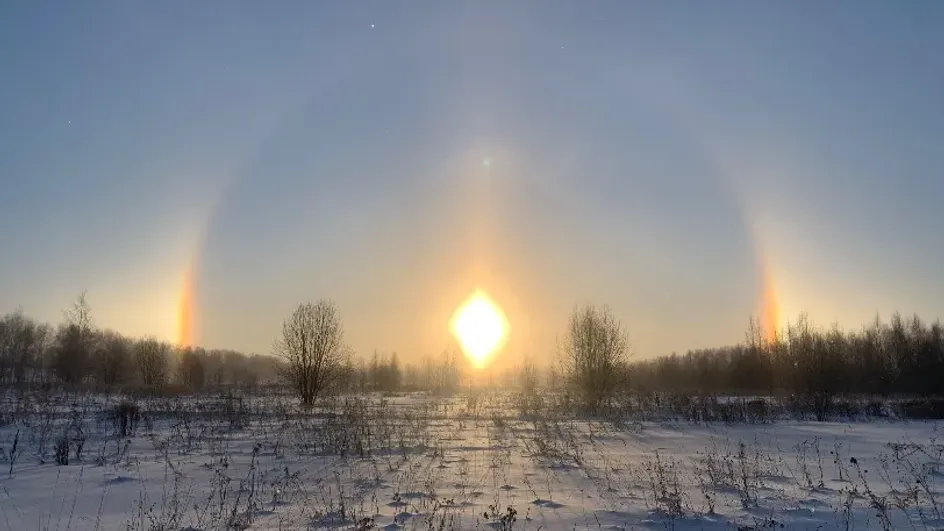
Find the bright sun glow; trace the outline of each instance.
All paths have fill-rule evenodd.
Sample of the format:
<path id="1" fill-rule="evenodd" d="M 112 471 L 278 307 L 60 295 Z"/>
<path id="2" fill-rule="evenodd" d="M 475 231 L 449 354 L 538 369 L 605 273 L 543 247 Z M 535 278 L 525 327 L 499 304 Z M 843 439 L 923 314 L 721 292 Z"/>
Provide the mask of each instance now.
<path id="1" fill-rule="evenodd" d="M 478 367 L 483 367 L 491 356 L 503 345 L 508 333 L 508 323 L 502 311 L 496 304 L 492 302 L 484 292 L 477 290 L 457 309 L 452 319 L 451 326 L 452 332 L 460 342 L 463 350 L 472 363 Z"/>

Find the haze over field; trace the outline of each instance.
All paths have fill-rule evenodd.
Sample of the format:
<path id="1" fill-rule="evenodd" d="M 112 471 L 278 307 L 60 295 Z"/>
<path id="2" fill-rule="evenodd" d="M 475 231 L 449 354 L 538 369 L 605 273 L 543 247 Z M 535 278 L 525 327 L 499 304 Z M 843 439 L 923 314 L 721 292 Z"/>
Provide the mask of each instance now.
<path id="1" fill-rule="evenodd" d="M 898 309 L 933 320 L 944 313 L 943 238 L 944 139 L 944 4 L 934 2 L 610 3 L 605 11 L 577 3 L 393 3 L 251 2 L 103 3 L 6 3 L 0 15 L 0 313 L 21 307 L 39 320 L 57 322 L 77 293 L 86 289 L 98 326 L 177 342 L 268 353 L 283 319 L 304 299 L 334 298 L 344 319 L 347 340 L 356 352 L 395 351 L 406 359 L 439 352 L 449 341 L 454 309 L 479 288 L 501 307 L 510 328 L 504 358 L 549 356 L 575 302 L 606 302 L 627 328 L 636 353 L 647 356 L 740 341 L 751 314 L 778 328 L 805 309 L 815 322 L 855 327 Z"/>

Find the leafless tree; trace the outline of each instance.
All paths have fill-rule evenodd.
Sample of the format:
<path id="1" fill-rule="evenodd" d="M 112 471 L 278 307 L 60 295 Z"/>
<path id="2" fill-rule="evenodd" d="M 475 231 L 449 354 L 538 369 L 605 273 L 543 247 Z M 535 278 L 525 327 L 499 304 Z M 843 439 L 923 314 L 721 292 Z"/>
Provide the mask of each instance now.
<path id="1" fill-rule="evenodd" d="M 83 291 L 79 296 L 71 309 L 65 312 L 65 322 L 59 331 L 57 338 L 57 350 L 54 361 L 54 371 L 63 383 L 71 385 L 81 383 L 90 372 L 90 358 L 94 343 L 94 331 L 91 316 L 91 310 Z"/>
<path id="2" fill-rule="evenodd" d="M 250 365 L 250 360 L 245 354 L 233 351 L 226 351 L 223 356 L 223 361 L 228 377 L 229 383 L 235 386 L 246 388 L 253 388 L 258 382 L 258 376 Z"/>
<path id="3" fill-rule="evenodd" d="M 138 342 L 135 346 L 135 359 L 139 372 L 142 385 L 153 390 L 161 387 L 166 383 L 168 368 L 169 346 L 153 338 L 147 338 Z"/>
<path id="4" fill-rule="evenodd" d="M 569 320 L 567 332 L 561 344 L 561 357 L 565 374 L 571 386 L 580 396 L 585 407 L 591 411 L 596 411 L 613 395 L 620 380 L 620 374 L 625 364 L 629 344 L 627 336 L 620 323 L 605 306 L 601 310 L 589 304 L 574 309 Z"/>
<path id="5" fill-rule="evenodd" d="M 94 376 L 97 383 L 102 386 L 111 387 L 119 386 L 128 382 L 132 374 L 132 342 L 127 338 L 113 331 L 105 331 L 101 333 L 94 353 L 93 366 Z"/>
<path id="6" fill-rule="evenodd" d="M 0 364 L 2 364 L 2 381 L 10 381 L 19 386 L 27 383 L 34 379 L 41 367 L 43 355 L 48 334 L 48 327 L 40 324 L 22 313 L 22 309 L 7 315 L 0 319 Z"/>
<path id="7" fill-rule="evenodd" d="M 522 392 L 528 395 L 532 395 L 536 394 L 540 383 L 540 376 L 536 365 L 529 359 L 525 359 L 521 367 L 520 373 L 517 376 L 519 386 Z"/>
<path id="8" fill-rule="evenodd" d="M 336 306 L 332 300 L 323 299 L 315 303 L 307 302 L 299 305 L 292 314 L 283 324 L 282 337 L 275 342 L 274 349 L 275 353 L 286 361 L 283 371 L 283 377 L 295 389 L 304 405 L 310 405 L 343 374 L 349 354 L 344 342 L 343 323 Z"/>
<path id="9" fill-rule="evenodd" d="M 178 379 L 183 385 L 192 391 L 201 391 L 206 382 L 206 373 L 204 364 L 205 352 L 203 349 L 195 348 L 186 348 L 181 351 L 180 362 L 177 369 Z"/>
<path id="10" fill-rule="evenodd" d="M 216 388 L 222 387 L 225 382 L 226 371 L 223 359 L 223 355 L 221 351 L 217 350 L 212 350 L 207 352 L 204 362 L 204 369 L 206 385 Z"/>

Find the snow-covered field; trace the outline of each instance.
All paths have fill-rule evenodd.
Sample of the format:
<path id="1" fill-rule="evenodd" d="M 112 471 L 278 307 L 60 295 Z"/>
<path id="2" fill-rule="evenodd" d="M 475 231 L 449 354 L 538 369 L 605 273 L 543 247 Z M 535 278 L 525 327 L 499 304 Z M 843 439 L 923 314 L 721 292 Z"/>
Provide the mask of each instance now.
<path id="1" fill-rule="evenodd" d="M 797 422 L 739 425 L 591 420 L 549 412 L 523 418 L 503 394 L 438 398 L 411 396 L 396 398 L 343 399 L 330 408 L 306 413 L 283 399 L 181 399 L 141 404 L 144 416 L 134 437 L 120 438 L 106 412 L 112 407 L 89 399 L 86 406 L 58 407 L 54 413 L 23 412 L 0 430 L 0 530 L 138 529 L 142 530 L 277 529 L 614 529 L 944 529 L 941 501 L 944 448 L 941 423 L 892 421 L 844 423 Z M 69 465 L 56 464 L 53 446 L 63 433 L 71 434 Z M 15 438 L 18 450 L 11 468 L 11 452 Z"/>

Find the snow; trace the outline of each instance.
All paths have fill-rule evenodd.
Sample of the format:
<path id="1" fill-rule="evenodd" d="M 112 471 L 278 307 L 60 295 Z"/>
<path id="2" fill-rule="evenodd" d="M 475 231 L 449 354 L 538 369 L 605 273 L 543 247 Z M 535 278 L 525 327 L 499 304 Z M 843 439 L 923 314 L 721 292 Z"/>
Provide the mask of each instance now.
<path id="1" fill-rule="evenodd" d="M 60 467 L 39 445 L 43 443 L 41 415 L 23 416 L 0 430 L 4 464 L 0 469 L 0 530 L 157 529 L 368 529 L 677 529 L 944 529 L 940 504 L 944 445 L 940 440 L 941 422 L 782 422 L 752 425 L 695 424 L 671 421 L 630 423 L 586 419 L 548 412 L 536 418 L 523 418 L 502 394 L 472 399 L 466 396 L 350 399 L 310 413 L 281 398 L 251 398 L 238 407 L 225 399 L 182 399 L 141 404 L 148 417 L 133 437 L 120 439 L 96 411 L 110 407 L 102 400 L 76 414 L 58 406 L 48 437 L 78 426 L 87 439 L 80 458 Z M 10 449 L 19 430 L 18 455 L 8 478 Z"/>

